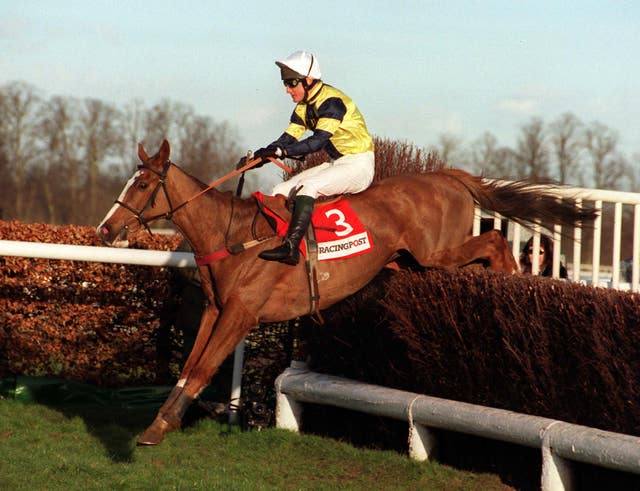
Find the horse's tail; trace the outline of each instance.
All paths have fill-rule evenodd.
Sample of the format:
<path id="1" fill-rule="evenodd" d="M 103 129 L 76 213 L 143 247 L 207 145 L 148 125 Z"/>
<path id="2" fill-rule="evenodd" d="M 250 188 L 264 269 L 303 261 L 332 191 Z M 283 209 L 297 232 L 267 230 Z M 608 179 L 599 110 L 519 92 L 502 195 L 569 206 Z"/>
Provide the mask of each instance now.
<path id="1" fill-rule="evenodd" d="M 560 224 L 564 226 L 574 226 L 591 222 L 597 217 L 598 212 L 594 208 L 578 207 L 572 199 L 559 199 L 557 194 L 553 194 L 553 190 L 557 189 L 557 185 L 534 183 L 525 180 L 507 181 L 497 181 L 487 180 L 456 169 L 449 169 L 442 171 L 465 186 L 479 206 L 486 210 L 495 212 L 526 227 L 530 227 L 537 222 L 544 224 Z"/>

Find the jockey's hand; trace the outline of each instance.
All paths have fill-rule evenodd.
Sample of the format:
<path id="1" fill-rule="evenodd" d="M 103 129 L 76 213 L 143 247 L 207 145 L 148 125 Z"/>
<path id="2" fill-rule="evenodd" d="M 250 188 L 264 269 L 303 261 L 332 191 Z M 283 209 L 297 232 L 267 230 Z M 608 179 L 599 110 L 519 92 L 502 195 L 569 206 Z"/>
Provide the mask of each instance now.
<path id="1" fill-rule="evenodd" d="M 272 147 L 268 147 L 259 149 L 254 152 L 254 158 L 262 158 L 265 162 L 270 158 L 282 157 L 286 156 L 286 152 L 283 148 L 276 146 Z"/>

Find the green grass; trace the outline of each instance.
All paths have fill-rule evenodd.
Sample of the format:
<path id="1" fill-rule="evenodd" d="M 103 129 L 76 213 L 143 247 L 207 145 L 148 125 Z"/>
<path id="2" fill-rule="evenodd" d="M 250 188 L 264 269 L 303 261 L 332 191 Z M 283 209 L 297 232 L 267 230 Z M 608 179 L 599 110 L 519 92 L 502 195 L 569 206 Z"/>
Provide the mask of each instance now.
<path id="1" fill-rule="evenodd" d="M 114 489 L 169 490 L 195 489 L 212 490 L 321 490 L 325 489 L 364 490 L 497 490 L 509 489 L 494 475 L 469 473 L 434 463 L 418 463 L 401 454 L 389 451 L 359 449 L 345 443 L 310 435 L 298 435 L 287 431 L 274 429 L 246 432 L 209 420 L 202 420 L 184 430 L 169 434 L 162 445 L 155 447 L 135 447 L 136 438 L 153 419 L 155 412 L 92 407 L 50 407 L 0 399 L 0 490 Z"/>

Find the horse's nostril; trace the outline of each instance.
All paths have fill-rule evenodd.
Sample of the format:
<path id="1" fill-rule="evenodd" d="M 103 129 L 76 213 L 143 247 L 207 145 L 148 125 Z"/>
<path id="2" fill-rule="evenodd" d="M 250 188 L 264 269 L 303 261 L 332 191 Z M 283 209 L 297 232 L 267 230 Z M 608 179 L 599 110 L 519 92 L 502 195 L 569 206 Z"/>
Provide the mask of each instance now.
<path id="1" fill-rule="evenodd" d="M 106 226 L 102 226 L 99 230 L 101 236 L 105 237 L 109 235 L 109 228 Z"/>

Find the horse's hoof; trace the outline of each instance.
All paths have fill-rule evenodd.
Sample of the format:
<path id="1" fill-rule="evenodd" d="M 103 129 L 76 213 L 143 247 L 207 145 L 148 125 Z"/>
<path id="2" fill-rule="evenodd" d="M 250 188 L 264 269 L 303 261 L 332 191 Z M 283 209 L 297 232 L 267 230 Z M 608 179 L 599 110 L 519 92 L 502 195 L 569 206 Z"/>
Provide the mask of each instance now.
<path id="1" fill-rule="evenodd" d="M 151 446 L 160 444 L 163 440 L 166 433 L 174 429 L 171 425 L 160 416 L 157 416 L 153 423 L 150 425 L 137 441 L 137 446 Z"/>

